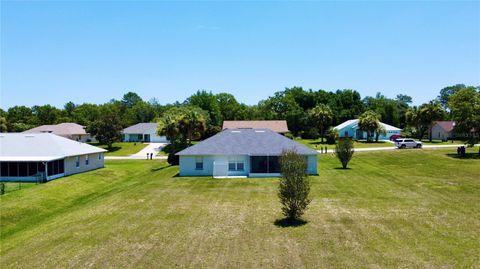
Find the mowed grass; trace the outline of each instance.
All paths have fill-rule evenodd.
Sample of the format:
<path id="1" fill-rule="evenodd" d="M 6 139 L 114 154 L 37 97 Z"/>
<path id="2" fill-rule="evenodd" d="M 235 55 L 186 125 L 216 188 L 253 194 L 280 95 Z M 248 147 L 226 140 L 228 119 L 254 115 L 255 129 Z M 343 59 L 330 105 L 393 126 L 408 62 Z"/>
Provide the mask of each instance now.
<path id="1" fill-rule="evenodd" d="M 110 151 L 104 154 L 107 156 L 128 156 L 137 153 L 147 146 L 148 145 L 140 142 L 135 143 L 133 142 L 114 142 L 111 149 L 108 149 L 107 145 L 100 145 L 97 143 L 88 143 L 94 146 L 108 150 Z"/>
<path id="2" fill-rule="evenodd" d="M 6 194 L 1 197 L 1 247 L 0 258 L 3 268 L 46 268 L 56 267 L 137 268 L 204 267 L 235 268 L 433 268 L 478 268 L 480 248 L 480 159 L 459 159 L 450 154 L 452 150 L 410 150 L 390 152 L 356 152 L 348 170 L 339 169 L 339 162 L 330 154 L 319 156 L 318 168 L 320 175 L 311 178 L 311 206 L 304 216 L 307 224 L 295 227 L 285 227 L 274 225 L 282 217 L 277 195 L 278 179 L 224 179 L 176 177 L 178 167 L 169 167 L 164 161 L 108 161 L 105 169 L 68 177 Z"/>
<path id="3" fill-rule="evenodd" d="M 328 150 L 333 149 L 335 149 L 335 144 L 328 144 L 325 142 L 322 143 L 320 139 L 295 139 L 295 141 L 300 143 L 306 146 L 316 150 L 320 150 L 320 148 L 325 148 L 326 146 Z M 374 142 L 358 141 L 354 141 L 354 148 L 367 148 L 388 147 L 394 147 L 394 144 L 389 142 L 383 141 Z"/>

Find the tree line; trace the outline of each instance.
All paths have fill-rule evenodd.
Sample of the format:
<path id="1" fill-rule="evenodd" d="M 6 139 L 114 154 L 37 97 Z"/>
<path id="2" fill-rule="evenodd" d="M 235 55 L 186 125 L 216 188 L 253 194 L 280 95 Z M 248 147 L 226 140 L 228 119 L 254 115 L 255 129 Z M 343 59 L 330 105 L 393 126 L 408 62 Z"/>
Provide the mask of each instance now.
<path id="1" fill-rule="evenodd" d="M 421 138 L 428 137 L 428 131 L 436 120 L 455 120 L 457 132 L 470 134 L 472 130 L 478 133 L 480 129 L 480 88 L 459 84 L 440 89 L 438 97 L 429 102 L 416 106 L 412 106 L 412 97 L 400 93 L 394 98 L 388 98 L 380 93 L 362 98 L 359 92 L 349 89 L 333 91 L 317 90 L 305 90 L 300 87 L 287 88 L 254 105 L 247 105 L 238 101 L 232 94 L 226 93 L 215 94 L 204 90 L 195 93 L 182 102 L 176 102 L 172 104 L 160 104 L 156 98 L 145 102 L 137 93 L 128 92 L 119 100 L 113 99 L 103 104 L 94 104 L 88 103 L 78 104 L 67 102 L 62 109 L 48 104 L 29 107 L 20 105 L 8 108 L 6 112 L 0 109 L 0 131 L 19 132 L 41 125 L 74 122 L 86 126 L 91 132 L 100 135 L 109 129 L 112 133 L 110 141 L 120 140 L 120 129 L 142 122 L 160 122 L 163 127 L 170 122 L 183 123 L 174 127 L 184 144 L 192 140 L 208 137 L 220 131 L 224 120 L 286 120 L 293 137 L 314 138 L 324 137 L 330 128 L 350 119 L 360 118 L 364 127 L 370 135 L 382 133 L 380 128 L 371 123 L 380 121 L 403 129 L 406 136 Z"/>

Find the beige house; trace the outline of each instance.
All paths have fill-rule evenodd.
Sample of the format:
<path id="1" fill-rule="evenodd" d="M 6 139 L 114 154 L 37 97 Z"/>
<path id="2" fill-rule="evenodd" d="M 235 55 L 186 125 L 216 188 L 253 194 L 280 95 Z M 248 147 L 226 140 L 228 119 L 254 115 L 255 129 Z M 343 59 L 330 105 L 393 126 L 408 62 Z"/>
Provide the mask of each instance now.
<path id="1" fill-rule="evenodd" d="M 288 130 L 287 122 L 284 120 L 259 120 L 257 121 L 224 121 L 223 124 L 223 130 L 228 129 L 269 129 L 275 132 L 282 134 L 289 133 L 289 128 Z"/>
<path id="2" fill-rule="evenodd" d="M 90 134 L 86 133 L 85 126 L 80 125 L 75 123 L 61 123 L 54 125 L 42 125 L 25 131 L 22 133 L 50 133 L 67 138 L 73 140 L 81 142 L 89 142 L 94 140 Z"/>
<path id="3" fill-rule="evenodd" d="M 432 139 L 437 140 L 448 141 L 446 140 L 458 137 L 459 137 L 455 132 L 454 128 L 455 126 L 455 122 L 453 121 L 437 121 L 433 126 L 431 129 L 431 135 Z"/>
<path id="4" fill-rule="evenodd" d="M 49 133 L 0 133 L 0 182 L 44 182 L 65 176 L 84 172 L 104 167 L 104 154 L 106 150 Z"/>

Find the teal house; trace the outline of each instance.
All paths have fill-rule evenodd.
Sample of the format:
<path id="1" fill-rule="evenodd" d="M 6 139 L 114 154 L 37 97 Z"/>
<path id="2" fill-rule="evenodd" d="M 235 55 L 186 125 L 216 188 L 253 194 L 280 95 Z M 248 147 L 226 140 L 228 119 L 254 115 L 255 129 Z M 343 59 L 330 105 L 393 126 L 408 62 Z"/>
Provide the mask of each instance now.
<path id="1" fill-rule="evenodd" d="M 202 176 L 225 177 L 275 177 L 280 176 L 280 171 L 279 158 L 284 151 L 288 150 L 292 150 L 305 157 L 307 164 L 307 170 L 308 174 L 313 175 L 317 174 L 317 158 L 318 152 L 309 148 L 290 139 L 269 129 L 238 128 L 236 129 L 227 129 L 211 137 L 176 154 L 179 156 L 180 176 Z"/>
<path id="2" fill-rule="evenodd" d="M 334 128 L 338 133 L 339 137 L 349 137 L 354 139 L 361 140 L 367 139 L 367 133 L 359 129 L 358 124 L 358 119 L 355 119 L 346 121 L 341 124 L 334 127 Z M 402 130 L 398 128 L 381 122 L 379 123 L 384 127 L 386 131 L 386 135 L 380 135 L 378 140 L 389 140 L 392 135 L 400 135 L 401 131 Z"/>

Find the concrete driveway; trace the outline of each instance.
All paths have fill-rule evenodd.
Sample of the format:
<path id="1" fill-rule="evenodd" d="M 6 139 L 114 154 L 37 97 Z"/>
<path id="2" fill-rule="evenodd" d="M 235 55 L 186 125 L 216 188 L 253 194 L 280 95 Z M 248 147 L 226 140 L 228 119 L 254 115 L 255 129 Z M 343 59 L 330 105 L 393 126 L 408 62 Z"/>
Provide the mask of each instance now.
<path id="1" fill-rule="evenodd" d="M 106 161 L 107 160 L 124 160 L 133 159 L 140 160 L 142 159 L 146 160 L 147 158 L 147 153 L 149 154 L 153 153 L 153 159 L 167 159 L 167 156 L 157 156 L 158 152 L 160 152 L 162 148 L 169 144 L 167 143 L 144 143 L 148 145 L 140 151 L 136 153 L 129 156 L 105 156 Z"/>

